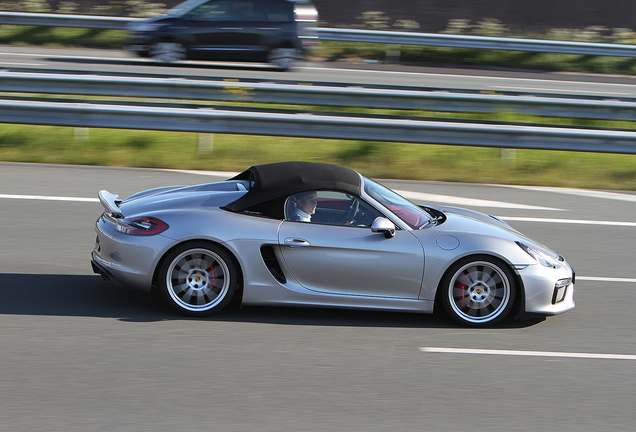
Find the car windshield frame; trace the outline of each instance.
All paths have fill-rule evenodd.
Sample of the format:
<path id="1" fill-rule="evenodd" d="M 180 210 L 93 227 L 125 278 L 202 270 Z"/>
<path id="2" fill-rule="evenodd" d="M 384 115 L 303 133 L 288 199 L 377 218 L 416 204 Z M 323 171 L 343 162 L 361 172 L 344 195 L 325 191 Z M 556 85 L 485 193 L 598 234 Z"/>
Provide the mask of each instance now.
<path id="1" fill-rule="evenodd" d="M 380 204 L 413 230 L 417 230 L 421 229 L 429 224 L 435 218 L 421 207 L 415 204 L 388 188 L 363 176 L 363 189 L 366 194 Z"/>

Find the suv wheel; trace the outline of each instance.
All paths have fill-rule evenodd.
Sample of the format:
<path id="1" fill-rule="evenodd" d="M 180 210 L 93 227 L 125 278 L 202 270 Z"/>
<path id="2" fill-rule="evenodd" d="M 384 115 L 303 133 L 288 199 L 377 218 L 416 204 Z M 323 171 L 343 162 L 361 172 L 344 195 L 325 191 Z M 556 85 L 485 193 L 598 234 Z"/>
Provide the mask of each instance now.
<path id="1" fill-rule="evenodd" d="M 186 49 L 182 44 L 174 42 L 159 42 L 152 45 L 149 53 L 152 58 L 161 62 L 168 63 L 184 60 L 186 57 Z"/>
<path id="2" fill-rule="evenodd" d="M 276 66 L 281 70 L 287 70 L 294 67 L 303 59 L 303 55 L 301 49 L 291 48 L 275 48 L 270 51 L 268 55 L 268 62 Z"/>

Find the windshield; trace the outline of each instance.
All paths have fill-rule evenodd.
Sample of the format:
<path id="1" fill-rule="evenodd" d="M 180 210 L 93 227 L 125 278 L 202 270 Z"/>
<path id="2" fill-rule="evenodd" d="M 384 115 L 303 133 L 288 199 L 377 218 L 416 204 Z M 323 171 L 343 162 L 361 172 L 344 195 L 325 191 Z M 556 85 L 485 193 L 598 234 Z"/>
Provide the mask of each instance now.
<path id="1" fill-rule="evenodd" d="M 364 177 L 364 189 L 367 194 L 384 206 L 397 216 L 413 229 L 420 229 L 429 223 L 432 219 L 431 215 L 421 208 L 387 188 Z"/>
<path id="2" fill-rule="evenodd" d="M 166 12 L 166 15 L 171 16 L 181 16 L 185 14 L 201 4 L 202 4 L 210 0 L 188 0 L 175 6 L 171 9 Z"/>

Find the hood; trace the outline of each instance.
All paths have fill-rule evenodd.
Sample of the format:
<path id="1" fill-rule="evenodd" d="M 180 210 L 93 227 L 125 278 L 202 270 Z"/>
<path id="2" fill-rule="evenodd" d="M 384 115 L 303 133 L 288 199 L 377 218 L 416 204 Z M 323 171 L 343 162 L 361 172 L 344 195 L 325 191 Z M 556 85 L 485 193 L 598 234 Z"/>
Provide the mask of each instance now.
<path id="1" fill-rule="evenodd" d="M 462 208 L 447 206 L 435 206 L 435 208 L 441 211 L 446 214 L 452 214 L 459 215 L 479 221 L 485 223 L 516 232 L 511 226 L 502 220 L 494 216 L 485 214 L 477 211 Z"/>
<path id="2" fill-rule="evenodd" d="M 434 208 L 444 213 L 446 217 L 443 223 L 439 225 L 431 227 L 441 235 L 450 235 L 461 239 L 467 235 L 487 236 L 511 242 L 521 242 L 554 258 L 558 258 L 559 254 L 537 241 L 530 238 L 513 228 L 505 222 L 496 217 L 472 210 L 462 208 L 443 206 L 435 206 Z"/>

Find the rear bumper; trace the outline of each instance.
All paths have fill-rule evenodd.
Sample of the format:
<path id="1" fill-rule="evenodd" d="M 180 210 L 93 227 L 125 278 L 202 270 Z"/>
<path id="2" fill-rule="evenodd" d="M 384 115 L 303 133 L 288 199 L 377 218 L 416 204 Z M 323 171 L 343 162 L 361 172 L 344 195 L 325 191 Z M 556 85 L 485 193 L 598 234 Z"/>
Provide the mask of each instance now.
<path id="1" fill-rule="evenodd" d="M 151 292 L 151 286 L 147 286 L 139 283 L 135 279 L 134 275 L 129 275 L 124 272 L 111 270 L 101 262 L 98 256 L 92 251 L 91 258 L 91 266 L 94 272 L 102 276 L 103 279 L 112 283 L 117 287 L 120 288 L 144 292 Z"/>
<path id="2" fill-rule="evenodd" d="M 95 272 L 116 285 L 143 292 L 150 292 L 152 288 L 152 276 L 161 252 L 172 240 L 160 235 L 145 237 L 139 237 L 126 235 L 116 231 L 115 224 L 100 216 L 95 225 L 97 236 L 95 246 L 91 254 L 91 266 Z"/>
<path id="3" fill-rule="evenodd" d="M 95 260 L 94 253 L 92 253 L 91 266 L 94 273 L 101 275 L 103 279 L 112 283 L 116 286 L 120 288 L 129 288 L 122 283 L 104 267 L 102 266 Z"/>

